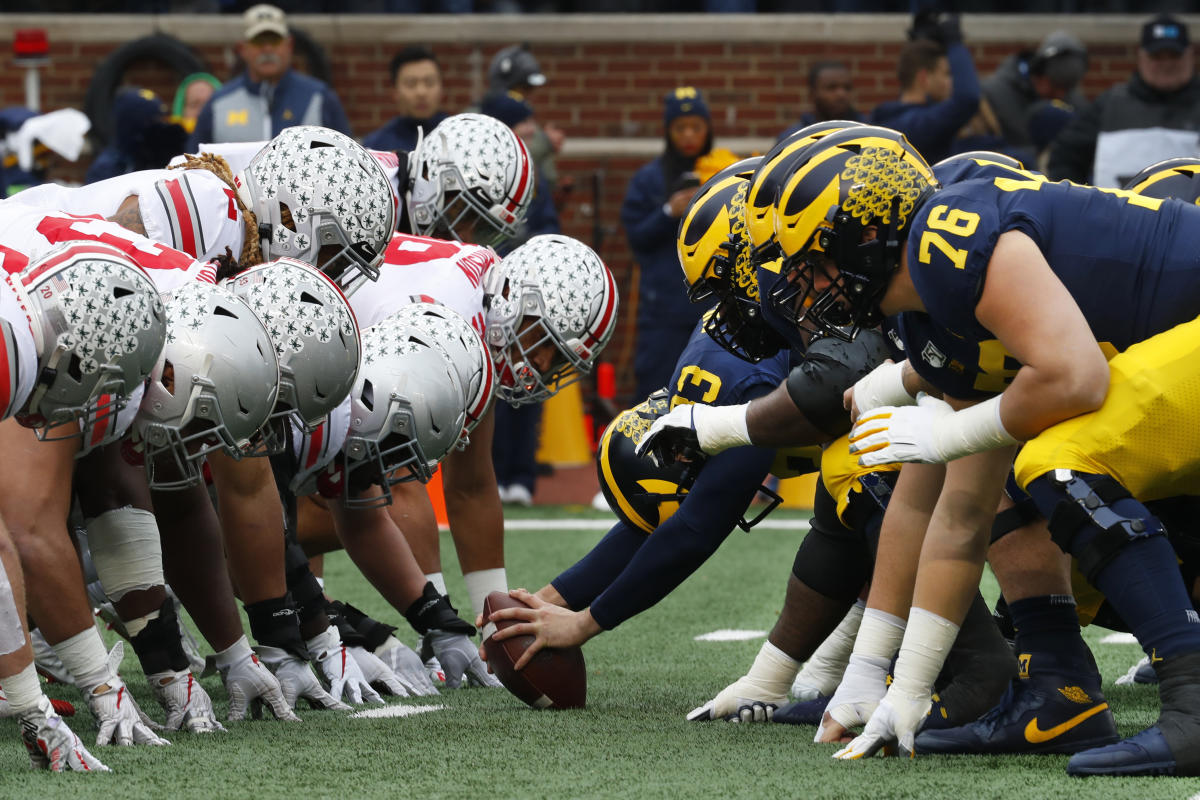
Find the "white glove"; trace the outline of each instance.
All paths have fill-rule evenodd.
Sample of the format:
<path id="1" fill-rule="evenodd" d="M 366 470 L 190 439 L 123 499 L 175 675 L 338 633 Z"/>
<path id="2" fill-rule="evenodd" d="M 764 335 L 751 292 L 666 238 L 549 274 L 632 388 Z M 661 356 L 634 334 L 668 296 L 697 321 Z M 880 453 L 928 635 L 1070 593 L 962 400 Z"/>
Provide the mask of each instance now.
<path id="1" fill-rule="evenodd" d="M 432 630 L 427 634 L 430 645 L 442 669 L 445 683 L 448 688 L 459 688 L 464 683 L 491 688 L 503 687 L 499 680 L 489 672 L 479 656 L 478 649 L 465 635 L 436 630 Z"/>
<path id="2" fill-rule="evenodd" d="M 302 660 L 282 649 L 268 646 L 256 645 L 254 650 L 266 665 L 270 667 L 281 690 L 280 701 L 286 709 L 294 709 L 300 697 L 308 700 L 312 707 L 331 710 L 349 710 L 349 706 L 333 697 L 324 689 L 308 662 Z"/>
<path id="3" fill-rule="evenodd" d="M 764 643 L 751 668 L 747 674 L 725 688 L 712 700 L 688 714 L 687 720 L 692 721 L 721 720 L 735 722 L 769 722 L 777 708 L 787 702 L 787 691 L 800 665 L 769 641 Z"/>
<path id="4" fill-rule="evenodd" d="M 915 736 L 931 707 L 931 698 L 929 694 L 910 695 L 897 690 L 894 683 L 872 715 L 863 732 L 848 745 L 835 753 L 833 758 L 853 760 L 872 756 L 882 748 L 895 744 L 899 746 L 900 754 L 913 758 Z"/>
<path id="5" fill-rule="evenodd" d="M 916 399 L 908 393 L 903 384 L 903 375 L 905 362 L 895 363 L 889 360 L 879 365 L 869 373 L 857 381 L 852 388 L 852 413 L 855 419 L 878 408 L 888 406 L 896 407 L 916 404 Z"/>
<path id="6" fill-rule="evenodd" d="M 35 709 L 20 716 L 21 735 L 34 769 L 48 769 L 56 772 L 69 771 L 111 771 L 106 766 L 88 752 L 80 740 L 54 710 L 50 700 L 43 695 Z"/>
<path id="7" fill-rule="evenodd" d="M 410 696 L 431 696 L 439 694 L 418 654 L 398 640 L 395 636 L 390 636 L 374 652 L 392 671 L 395 676 L 407 690 Z"/>
<path id="8" fill-rule="evenodd" d="M 362 674 L 369 687 L 382 687 L 381 691 L 394 696 L 401 697 L 411 696 L 403 684 L 385 662 L 363 647 L 357 646 L 348 648 L 349 652 Z"/>
<path id="9" fill-rule="evenodd" d="M 229 665 L 219 668 L 229 697 L 230 706 L 228 721 L 244 720 L 248 709 L 254 718 L 260 717 L 264 703 L 269 707 L 276 718 L 282 721 L 299 722 L 299 718 L 292 712 L 284 697 L 280 682 L 246 644 L 244 653 L 240 652 Z M 245 636 L 239 642 L 245 644 Z"/>
<path id="10" fill-rule="evenodd" d="M 166 713 L 166 729 L 179 730 L 185 726 L 191 733 L 203 733 L 226 730 L 217 719 L 211 699 L 189 671 L 166 671 L 146 676 L 155 698 Z"/>
<path id="11" fill-rule="evenodd" d="M 1005 429 L 1000 418 L 1000 395 L 957 412 L 946 402 L 919 392 L 916 407 L 882 407 L 859 419 L 850 433 L 850 453 L 859 455 L 860 466 L 874 466 L 898 462 L 943 463 L 968 455 L 1017 443 Z"/>
<path id="12" fill-rule="evenodd" d="M 329 687 L 329 692 L 335 700 L 341 701 L 344 696 L 351 704 L 361 704 L 365 702 L 383 703 L 382 698 L 370 685 L 355 660 L 343 643 L 337 628 L 331 624 L 326 630 L 306 642 L 310 659 L 320 668 Z"/>
<path id="13" fill-rule="evenodd" d="M 152 728 L 158 727 L 139 707 L 123 681 L 114 674 L 102 684 L 84 690 L 88 708 L 100 723 L 96 743 L 97 747 L 112 744 L 120 746 L 130 746 L 137 744 L 160 746 L 171 743 L 156 735 Z"/>
<path id="14" fill-rule="evenodd" d="M 708 455 L 714 455 L 727 449 L 751 444 L 746 421 L 747 404 L 731 406 L 712 406 L 701 404 L 681 404 L 656 420 L 637 443 L 635 452 L 639 457 L 651 453 L 657 464 L 668 460 L 665 454 L 688 448 L 696 448 Z"/>
<path id="15" fill-rule="evenodd" d="M 888 659 L 852 654 L 841 683 L 831 698 L 826 710 L 832 719 L 844 728 L 849 729 L 864 725 L 868 720 L 887 691 L 887 675 L 890 663 Z M 823 722 L 818 728 L 815 741 L 820 741 L 825 727 Z"/>

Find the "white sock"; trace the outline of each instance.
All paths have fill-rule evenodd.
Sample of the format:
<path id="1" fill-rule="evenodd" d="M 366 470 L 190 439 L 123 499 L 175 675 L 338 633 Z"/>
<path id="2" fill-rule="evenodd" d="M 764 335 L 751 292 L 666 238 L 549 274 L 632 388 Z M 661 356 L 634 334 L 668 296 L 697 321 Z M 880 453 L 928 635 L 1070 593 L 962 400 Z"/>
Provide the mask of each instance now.
<path id="1" fill-rule="evenodd" d="M 0 678 L 0 688 L 2 688 L 10 706 L 15 713 L 19 715 L 36 707 L 43 694 L 38 676 L 32 661 L 28 666 L 14 675 Z"/>
<path id="2" fill-rule="evenodd" d="M 441 595 L 446 596 L 449 594 L 446 586 L 444 575 L 441 571 L 437 572 L 424 574 L 428 582 L 432 582 L 435 588 Z"/>
<path id="3" fill-rule="evenodd" d="M 481 615 L 486 596 L 494 591 L 507 592 L 508 587 L 505 567 L 463 573 L 470 600 L 473 615 Z"/>
<path id="4" fill-rule="evenodd" d="M 57 644 L 51 646 L 75 681 L 77 686 L 86 693 L 106 682 L 114 675 L 107 662 L 107 651 L 98 631 L 94 625 Z"/>

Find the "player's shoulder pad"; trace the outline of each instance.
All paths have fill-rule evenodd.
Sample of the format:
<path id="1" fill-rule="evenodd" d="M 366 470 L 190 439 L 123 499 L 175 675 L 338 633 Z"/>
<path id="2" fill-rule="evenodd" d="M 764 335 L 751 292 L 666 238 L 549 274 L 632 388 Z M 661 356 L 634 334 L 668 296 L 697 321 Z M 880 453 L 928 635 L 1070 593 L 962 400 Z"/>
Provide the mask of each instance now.
<path id="1" fill-rule="evenodd" d="M 844 392 L 891 355 L 886 338 L 879 330 L 868 330 L 860 333 L 854 340 L 849 342 L 832 337 L 823 337 L 811 343 L 804 360 L 791 370 L 786 383 L 789 395 L 797 407 L 814 426 L 833 437 L 842 435 L 850 430 L 850 417 L 843 404 Z"/>

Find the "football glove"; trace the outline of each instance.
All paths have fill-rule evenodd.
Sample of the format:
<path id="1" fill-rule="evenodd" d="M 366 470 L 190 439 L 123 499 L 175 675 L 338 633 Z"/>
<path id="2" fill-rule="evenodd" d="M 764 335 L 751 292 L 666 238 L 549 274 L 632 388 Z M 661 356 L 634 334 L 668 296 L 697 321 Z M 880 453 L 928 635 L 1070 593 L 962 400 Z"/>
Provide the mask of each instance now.
<path id="1" fill-rule="evenodd" d="M 389 636 L 374 652 L 391 670 L 412 696 L 430 696 L 439 694 L 418 654 L 393 636 Z"/>
<path id="2" fill-rule="evenodd" d="M 687 403 L 679 406 L 656 420 L 636 444 L 635 454 L 644 457 L 649 455 L 658 466 L 670 465 L 678 458 L 695 460 L 705 455 L 714 455 L 730 448 L 752 444 L 746 426 L 746 412 L 748 404 L 733 406 L 715 406 Z"/>
<path id="3" fill-rule="evenodd" d="M 777 708 L 787 702 L 787 692 L 799 666 L 797 662 L 771 643 L 765 642 L 748 673 L 724 689 L 712 700 L 691 712 L 687 717 L 690 721 L 723 720 L 734 722 L 769 722 Z"/>
<path id="4" fill-rule="evenodd" d="M 411 696 L 404 685 L 385 662 L 363 647 L 355 646 L 347 649 L 361 672 L 366 683 L 371 687 L 379 687 L 378 691 L 398 697 L 406 697 Z"/>
<path id="5" fill-rule="evenodd" d="M 179 730 L 184 727 L 192 733 L 203 733 L 226 730 L 217 719 L 211 699 L 189 671 L 166 671 L 146 676 L 155 698 L 166 713 L 166 729 Z"/>
<path id="6" fill-rule="evenodd" d="M 112 744 L 119 746 L 131 746 L 135 744 L 161 746 L 171 744 L 154 733 L 153 728 L 158 727 L 139 707 L 122 680 L 114 675 L 103 683 L 86 690 L 86 700 L 88 707 L 99 723 L 99 730 L 96 740 L 97 747 Z"/>
<path id="7" fill-rule="evenodd" d="M 299 718 L 293 713 L 285 699 L 281 683 L 250 648 L 243 637 L 239 643 L 245 645 L 244 652 L 239 651 L 230 664 L 219 668 L 229 697 L 229 721 L 239 721 L 245 719 L 248 710 L 255 719 L 261 717 L 263 704 L 267 705 L 277 719 L 283 721 L 298 722 Z"/>
<path id="8" fill-rule="evenodd" d="M 89 753 L 81 741 L 55 712 L 50 700 L 43 696 L 33 710 L 20 715 L 21 736 L 34 769 L 48 769 L 55 772 L 72 771 L 110 771 L 108 767 Z"/>
<path id="9" fill-rule="evenodd" d="M 336 627 L 332 625 L 324 631 L 306 642 L 310 659 L 319 667 L 329 688 L 329 692 L 335 700 L 341 701 L 345 697 L 351 704 L 361 704 L 365 702 L 383 703 L 382 697 L 371 687 L 355 659 L 343 643 Z"/>
<path id="10" fill-rule="evenodd" d="M 257 645 L 254 651 L 274 673 L 281 691 L 280 701 L 293 717 L 296 716 L 289 710 L 294 708 L 300 698 L 306 699 L 312 708 L 334 710 L 349 710 L 349 706 L 333 697 L 324 689 L 311 668 L 309 663 L 280 648 Z"/>
<path id="11" fill-rule="evenodd" d="M 449 688 L 458 688 L 464 684 L 493 688 L 502 686 L 498 679 L 488 671 L 484 662 L 480 659 L 477 647 L 464 634 L 435 630 L 431 630 L 426 636 L 429 644 L 442 669 L 445 685 Z"/>
<path id="12" fill-rule="evenodd" d="M 841 682 L 828 704 L 826 711 L 831 720 L 846 729 L 855 728 L 866 724 L 887 690 L 887 676 L 890 665 L 889 659 L 852 654 Z M 821 742 L 827 729 L 825 720 L 818 728 L 814 741 Z"/>
<path id="13" fill-rule="evenodd" d="M 900 691 L 893 684 L 872 715 L 863 732 L 848 745 L 835 753 L 834 758 L 852 760 L 873 756 L 881 749 L 898 744 L 901 755 L 913 757 L 916 732 L 925 720 L 931 706 L 930 694 L 910 695 Z"/>

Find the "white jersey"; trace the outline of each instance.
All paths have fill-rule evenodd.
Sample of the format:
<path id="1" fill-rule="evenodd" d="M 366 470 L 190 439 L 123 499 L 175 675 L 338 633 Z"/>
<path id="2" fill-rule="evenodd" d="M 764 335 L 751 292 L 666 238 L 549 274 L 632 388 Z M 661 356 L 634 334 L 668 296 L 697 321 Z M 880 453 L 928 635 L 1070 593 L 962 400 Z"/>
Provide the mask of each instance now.
<path id="1" fill-rule="evenodd" d="M 485 247 L 398 233 L 393 235 L 379 268 L 381 277 L 374 282 L 357 274 L 346 288 L 347 297 L 363 330 L 382 321 L 407 304 L 418 301 L 439 303 L 448 307 L 467 319 L 480 336 L 484 336 L 483 275 L 499 258 L 493 251 Z"/>
<path id="2" fill-rule="evenodd" d="M 115 223 L 92 217 L 80 217 L 58 212 L 50 212 L 8 200 L 0 204 L 0 268 L 9 273 L 20 272 L 30 261 L 38 258 L 59 244 L 70 241 L 99 241 L 118 248 L 146 272 L 160 292 L 169 292 L 191 281 L 215 283 L 217 266 L 213 263 L 204 263 L 191 256 L 128 230 Z"/>
<path id="3" fill-rule="evenodd" d="M 349 431 L 351 416 L 351 397 L 347 396 L 345 400 L 325 418 L 323 422 L 311 433 L 300 430 L 296 425 L 292 426 L 292 446 L 296 455 L 297 471 L 290 481 L 289 488 L 298 497 L 320 491 L 323 496 L 336 497 L 338 493 L 329 491 L 329 485 L 340 485 L 340 476 L 327 476 L 329 466 L 346 441 Z"/>
<path id="4" fill-rule="evenodd" d="M 221 156 L 230 167 L 234 175 L 243 172 L 251 160 L 268 142 L 264 141 L 247 142 L 203 143 L 198 148 L 199 153 L 210 153 Z M 400 160 L 396 153 L 388 151 L 367 150 L 383 168 L 389 180 L 397 206 L 397 220 L 404 205 L 404 198 L 400 196 L 400 181 L 399 174 Z M 174 165 L 184 163 L 184 156 L 177 156 L 170 163 Z"/>
<path id="5" fill-rule="evenodd" d="M 137 196 L 141 219 L 148 238 L 205 261 L 224 255 L 227 249 L 237 259 L 242 251 L 245 232 L 245 220 L 235 200 L 235 191 L 216 175 L 206 170 L 184 169 L 139 171 L 76 188 L 46 184 L 23 191 L 10 202 L 81 216 L 113 217 L 127 197 Z"/>
<path id="6" fill-rule="evenodd" d="M 37 372 L 38 360 L 31 319 L 21 299 L 21 294 L 13 284 L 15 274 L 4 274 L 0 284 L 0 419 L 7 419 L 24 406 L 32 393 Z"/>

